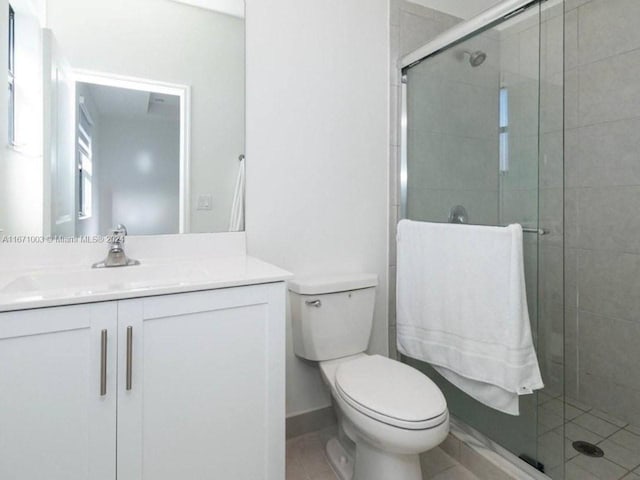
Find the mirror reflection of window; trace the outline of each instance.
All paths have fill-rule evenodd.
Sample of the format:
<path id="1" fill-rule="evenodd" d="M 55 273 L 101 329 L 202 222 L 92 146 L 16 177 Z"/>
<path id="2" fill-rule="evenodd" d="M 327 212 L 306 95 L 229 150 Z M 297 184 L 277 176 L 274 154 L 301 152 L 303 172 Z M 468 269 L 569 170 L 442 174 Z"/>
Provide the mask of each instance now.
<path id="1" fill-rule="evenodd" d="M 15 13 L 11 5 L 9 5 L 8 28 L 8 137 L 10 145 L 15 143 Z"/>
<path id="2" fill-rule="evenodd" d="M 78 184 L 78 214 L 80 219 L 86 219 L 92 217 L 92 182 L 93 160 L 93 146 L 92 139 L 93 121 L 88 111 L 85 106 L 85 99 L 81 96 L 79 99 L 79 105 L 77 133 Z"/>

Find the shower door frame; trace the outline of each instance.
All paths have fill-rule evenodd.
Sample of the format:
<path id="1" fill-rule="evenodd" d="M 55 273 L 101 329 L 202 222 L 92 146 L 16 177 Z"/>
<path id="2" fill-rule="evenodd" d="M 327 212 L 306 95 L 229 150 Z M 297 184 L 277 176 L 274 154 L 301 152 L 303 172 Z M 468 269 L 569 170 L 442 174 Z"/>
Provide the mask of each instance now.
<path id="1" fill-rule="evenodd" d="M 506 0 L 467 21 L 464 21 L 440 35 L 428 43 L 401 58 L 398 65 L 401 76 L 399 104 L 399 159 L 397 183 L 400 203 L 399 210 L 399 219 L 407 219 L 408 195 L 408 82 L 407 73 L 412 67 L 457 45 L 534 7 L 541 5 L 546 0 Z M 520 458 L 514 453 L 475 429 L 463 423 L 463 428 L 473 432 L 471 436 L 489 450 L 497 454 L 527 474 L 530 478 L 543 479 L 550 478 Z M 534 232 L 540 235 L 549 234 L 538 225 Z M 453 425 L 459 425 L 458 421 L 454 419 Z M 465 429 L 464 435 L 469 436 Z M 460 426 L 454 428 L 460 431 Z"/>

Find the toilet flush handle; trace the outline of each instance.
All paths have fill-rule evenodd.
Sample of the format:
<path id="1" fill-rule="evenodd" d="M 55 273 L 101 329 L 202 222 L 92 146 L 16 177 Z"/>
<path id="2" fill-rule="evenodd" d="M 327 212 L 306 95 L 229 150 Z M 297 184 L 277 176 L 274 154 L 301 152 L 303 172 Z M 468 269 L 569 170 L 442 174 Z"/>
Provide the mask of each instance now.
<path id="1" fill-rule="evenodd" d="M 306 303 L 305 304 L 309 306 L 318 308 L 322 305 L 320 300 L 308 300 L 304 302 Z"/>

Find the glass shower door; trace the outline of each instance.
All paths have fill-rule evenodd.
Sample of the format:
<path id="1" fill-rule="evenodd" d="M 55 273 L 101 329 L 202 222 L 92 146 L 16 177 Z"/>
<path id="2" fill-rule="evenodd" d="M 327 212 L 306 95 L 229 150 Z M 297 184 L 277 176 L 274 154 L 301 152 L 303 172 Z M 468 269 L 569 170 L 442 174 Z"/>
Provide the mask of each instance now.
<path id="1" fill-rule="evenodd" d="M 538 356 L 546 387 L 543 393 L 520 396 L 520 416 L 510 416 L 487 407 L 452 385 L 425 363 L 407 358 L 403 360 L 428 374 L 443 390 L 453 415 L 537 468 L 562 479 L 556 467 L 561 465 L 563 435 L 541 437 L 563 427 L 563 413 L 543 411 L 541 399 L 547 390 L 550 395 L 562 395 L 563 353 L 561 304 L 558 310 L 557 278 L 562 279 L 563 236 L 562 231 L 562 205 L 552 201 L 562 197 L 562 58 L 549 54 L 562 48 L 562 1 L 545 3 L 544 9 L 538 4 L 511 18 L 460 41 L 404 70 L 404 101 L 403 162 L 401 180 L 402 212 L 404 218 L 435 222 L 461 221 L 472 224 L 493 225 L 521 224 L 524 228 L 524 250 L 527 299 Z M 553 298 L 543 295 L 555 288 Z"/>

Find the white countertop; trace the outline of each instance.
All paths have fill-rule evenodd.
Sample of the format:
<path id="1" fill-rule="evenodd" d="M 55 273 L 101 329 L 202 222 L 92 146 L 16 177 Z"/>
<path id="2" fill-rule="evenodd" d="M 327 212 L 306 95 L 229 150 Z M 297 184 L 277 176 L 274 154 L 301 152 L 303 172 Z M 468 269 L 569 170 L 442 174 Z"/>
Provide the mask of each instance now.
<path id="1" fill-rule="evenodd" d="M 98 302 L 224 288 L 278 282 L 292 278 L 292 274 L 277 267 L 249 256 L 216 257 L 151 260 L 139 259 L 143 263 L 138 266 L 97 269 L 92 269 L 90 265 L 77 265 L 23 269 L 17 268 L 0 271 L 0 312 L 85 303 Z"/>

